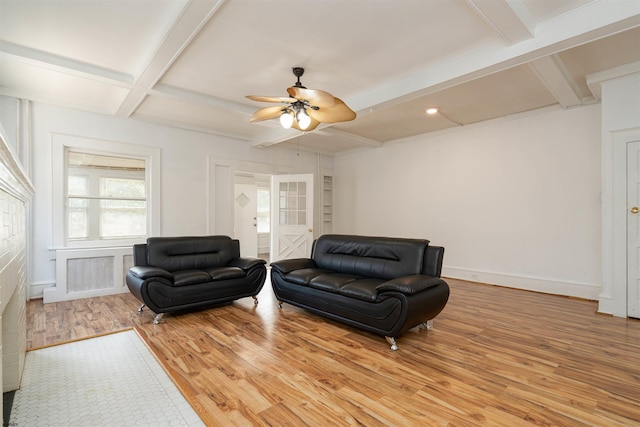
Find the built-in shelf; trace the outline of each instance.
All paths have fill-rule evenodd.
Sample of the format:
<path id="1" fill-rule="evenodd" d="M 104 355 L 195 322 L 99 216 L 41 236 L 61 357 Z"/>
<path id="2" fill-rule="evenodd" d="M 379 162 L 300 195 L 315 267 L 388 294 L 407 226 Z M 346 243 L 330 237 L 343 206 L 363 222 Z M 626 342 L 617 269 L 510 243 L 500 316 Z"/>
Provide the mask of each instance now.
<path id="1" fill-rule="evenodd" d="M 333 226 L 333 177 L 330 175 L 323 175 L 322 188 L 323 229 L 323 233 L 327 234 L 332 232 Z"/>

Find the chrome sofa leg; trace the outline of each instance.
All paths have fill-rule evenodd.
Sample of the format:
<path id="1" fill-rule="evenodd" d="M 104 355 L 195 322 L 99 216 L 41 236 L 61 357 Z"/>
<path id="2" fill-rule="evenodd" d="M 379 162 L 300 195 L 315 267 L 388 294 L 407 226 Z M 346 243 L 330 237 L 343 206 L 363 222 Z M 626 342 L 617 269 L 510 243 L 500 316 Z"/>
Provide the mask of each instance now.
<path id="1" fill-rule="evenodd" d="M 282 301 L 278 301 L 278 308 L 281 309 L 282 309 L 282 305 L 283 303 Z"/>
<path id="2" fill-rule="evenodd" d="M 254 300 L 254 305 L 258 305 L 258 300 L 257 296 L 253 295 L 252 297 Z"/>
<path id="3" fill-rule="evenodd" d="M 390 349 L 394 351 L 396 351 L 398 348 L 396 341 L 394 337 L 385 336 L 386 341 L 391 345 Z"/>
<path id="4" fill-rule="evenodd" d="M 424 329 L 429 330 L 433 329 L 433 320 L 428 320 L 423 323 L 419 325 L 419 329 Z"/>
<path id="5" fill-rule="evenodd" d="M 163 316 L 164 313 L 157 313 L 153 321 L 154 326 L 155 325 L 159 324 L 160 321 Z"/>
<path id="6" fill-rule="evenodd" d="M 144 302 L 143 304 L 141 304 L 137 311 L 140 313 L 144 312 L 143 311 L 143 309 L 145 306 Z"/>

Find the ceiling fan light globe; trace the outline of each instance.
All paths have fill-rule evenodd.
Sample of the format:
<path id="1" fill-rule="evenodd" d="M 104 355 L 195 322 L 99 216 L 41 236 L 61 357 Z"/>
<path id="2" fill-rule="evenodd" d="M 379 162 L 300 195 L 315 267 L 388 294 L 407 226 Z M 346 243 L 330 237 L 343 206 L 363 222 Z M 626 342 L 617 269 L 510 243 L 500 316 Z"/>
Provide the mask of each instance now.
<path id="1" fill-rule="evenodd" d="M 296 117 L 299 127 L 304 130 L 310 126 L 311 120 L 304 109 L 299 109 L 301 110 L 297 113 L 297 117 Z"/>
<path id="2" fill-rule="evenodd" d="M 294 119 L 293 115 L 288 111 L 284 111 L 280 117 L 280 124 L 281 124 L 283 128 L 288 129 L 292 126 Z"/>

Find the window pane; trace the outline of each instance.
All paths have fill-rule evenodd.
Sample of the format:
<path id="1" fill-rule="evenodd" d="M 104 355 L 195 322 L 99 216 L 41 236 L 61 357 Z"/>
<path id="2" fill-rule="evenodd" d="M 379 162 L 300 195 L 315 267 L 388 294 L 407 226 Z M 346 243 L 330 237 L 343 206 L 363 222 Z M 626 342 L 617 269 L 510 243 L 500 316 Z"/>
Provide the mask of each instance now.
<path id="1" fill-rule="evenodd" d="M 292 196 L 288 197 L 286 208 L 293 210 L 297 209 L 298 201 L 296 197 L 294 196 Z"/>
<path id="2" fill-rule="evenodd" d="M 102 200 L 100 204 L 100 238 L 107 238 L 145 236 L 146 232 L 146 202 L 139 201 L 119 200 Z"/>
<path id="3" fill-rule="evenodd" d="M 259 211 L 257 218 L 257 229 L 258 233 L 269 233 L 270 231 L 270 220 L 269 213 L 260 213 Z"/>
<path id="4" fill-rule="evenodd" d="M 100 195 L 104 197 L 115 197 L 138 198 L 145 198 L 145 184 L 144 180 L 111 178 L 101 178 L 101 188 Z"/>
<path id="5" fill-rule="evenodd" d="M 268 189 L 257 188 L 257 229 L 258 233 L 270 233 L 270 193 Z"/>
<path id="6" fill-rule="evenodd" d="M 68 176 L 68 195 L 86 195 L 88 194 L 87 190 L 87 186 L 88 176 L 73 175 Z"/>
<path id="7" fill-rule="evenodd" d="M 69 207 L 69 221 L 68 228 L 69 238 L 73 240 L 82 239 L 86 239 L 88 236 L 87 209 L 77 208 L 73 208 Z"/>
<path id="8" fill-rule="evenodd" d="M 261 189 L 257 189 L 257 212 L 270 212 L 270 194 L 269 190 Z"/>

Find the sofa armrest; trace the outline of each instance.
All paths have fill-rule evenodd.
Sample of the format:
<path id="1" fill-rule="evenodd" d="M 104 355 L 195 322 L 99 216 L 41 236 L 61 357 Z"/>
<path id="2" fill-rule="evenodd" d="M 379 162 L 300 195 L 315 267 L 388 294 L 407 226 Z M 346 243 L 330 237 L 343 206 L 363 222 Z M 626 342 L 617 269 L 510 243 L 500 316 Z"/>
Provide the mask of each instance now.
<path id="1" fill-rule="evenodd" d="M 378 292 L 393 291 L 409 295 L 414 294 L 435 286 L 445 283 L 442 279 L 435 277 L 419 274 L 417 275 L 411 275 L 393 279 L 377 285 L 376 289 Z"/>
<path id="2" fill-rule="evenodd" d="M 294 259 L 289 259 L 277 261 L 270 264 L 272 269 L 282 274 L 287 274 L 293 271 L 301 269 L 310 268 L 317 268 L 316 264 L 313 260 L 306 258 L 298 258 Z"/>
<path id="3" fill-rule="evenodd" d="M 231 260 L 227 265 L 229 267 L 237 267 L 245 271 L 255 267 L 266 263 L 266 261 L 262 259 L 250 257 L 243 257 L 237 258 Z"/>
<path id="4" fill-rule="evenodd" d="M 152 278 L 161 278 L 166 279 L 173 283 L 175 277 L 171 273 L 161 268 L 156 267 L 144 266 L 133 266 L 129 271 L 132 275 L 140 279 L 144 280 Z"/>

